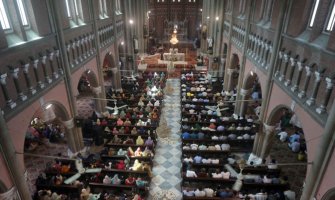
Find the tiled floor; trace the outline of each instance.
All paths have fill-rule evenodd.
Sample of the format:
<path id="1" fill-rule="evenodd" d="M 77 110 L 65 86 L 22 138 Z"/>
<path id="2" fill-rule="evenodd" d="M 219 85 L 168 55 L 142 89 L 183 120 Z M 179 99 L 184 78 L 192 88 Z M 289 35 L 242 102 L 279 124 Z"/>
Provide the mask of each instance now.
<path id="1" fill-rule="evenodd" d="M 150 189 L 149 199 L 156 200 L 166 199 L 167 200 L 177 200 L 182 199 L 182 195 L 180 191 L 181 174 L 180 176 L 181 163 L 180 122 L 180 83 L 179 79 L 168 79 L 165 91 L 164 105 L 161 117 L 159 129 L 157 129 L 158 141 L 156 149 L 156 154 L 154 160 L 153 172 L 154 176 L 151 182 Z"/>

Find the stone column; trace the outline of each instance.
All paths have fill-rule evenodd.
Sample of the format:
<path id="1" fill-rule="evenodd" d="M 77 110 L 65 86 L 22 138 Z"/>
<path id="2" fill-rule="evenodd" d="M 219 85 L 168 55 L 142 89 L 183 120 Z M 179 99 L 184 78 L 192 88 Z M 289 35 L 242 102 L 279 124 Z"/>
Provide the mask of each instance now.
<path id="1" fill-rule="evenodd" d="M 11 66 L 9 66 L 11 74 L 13 78 L 14 83 L 16 91 L 20 99 L 23 101 L 27 100 L 27 96 L 22 92 L 18 78 L 19 68 L 14 68 Z"/>
<path id="2" fill-rule="evenodd" d="M 240 116 L 244 116 L 247 110 L 248 104 L 249 103 L 245 100 L 248 100 L 248 98 L 250 95 L 251 91 L 250 89 L 248 90 L 242 88 L 240 89 L 241 101 L 239 113 Z"/>
<path id="3" fill-rule="evenodd" d="M 63 123 L 66 129 L 65 132 L 65 136 L 67 140 L 67 143 L 69 147 L 72 152 L 77 152 L 81 149 L 79 144 L 78 138 L 76 136 L 75 128 L 74 123 L 74 119 L 72 118 L 66 121 L 63 121 Z"/>
<path id="4" fill-rule="evenodd" d="M 297 61 L 298 70 L 298 74 L 297 78 L 293 87 L 291 87 L 291 91 L 294 92 L 296 92 L 298 89 L 300 84 L 303 68 L 303 63 L 301 61 Z"/>
<path id="5" fill-rule="evenodd" d="M 234 71 L 235 73 L 235 69 L 232 69 L 228 68 L 227 71 L 228 77 L 227 81 L 228 79 L 227 84 L 226 91 L 231 91 L 232 89 L 233 76 L 232 78 Z"/>
<path id="6" fill-rule="evenodd" d="M 266 61 L 265 66 L 266 71 L 269 67 L 269 65 L 271 60 L 272 54 L 273 49 L 271 44 L 269 44 L 269 48 Z"/>
<path id="7" fill-rule="evenodd" d="M 54 56 L 54 52 L 51 52 L 47 50 L 47 53 L 48 57 L 51 70 L 54 78 L 57 79 L 58 79 L 59 76 L 57 72 L 54 68 L 53 64 Z"/>
<path id="8" fill-rule="evenodd" d="M 292 85 L 291 84 L 294 73 L 296 64 L 296 59 L 291 57 L 290 60 L 290 64 L 291 68 L 290 69 L 289 76 L 286 80 L 284 84 L 286 86 Z"/>
<path id="9" fill-rule="evenodd" d="M 38 66 L 39 60 L 38 59 L 34 60 L 34 58 L 30 57 L 31 60 L 33 65 L 34 73 L 36 81 L 40 88 L 43 89 L 45 86 L 44 82 L 43 84 L 42 82 L 39 78 L 38 70 Z"/>
<path id="10" fill-rule="evenodd" d="M 74 42 L 71 40 L 70 39 L 71 47 L 72 59 L 74 63 L 73 65 L 75 65 L 79 64 L 78 58 L 79 56 L 77 51 L 77 56 L 76 53 L 76 44 L 75 40 Z"/>
<path id="11" fill-rule="evenodd" d="M 322 114 L 326 112 L 326 109 L 328 105 L 331 95 L 334 85 L 334 83 L 335 77 L 327 77 L 326 80 L 326 90 L 325 95 L 321 104 L 316 110 L 316 111 L 318 114 Z"/>
<path id="12" fill-rule="evenodd" d="M 5 73 L 0 75 L 0 82 L 3 93 L 7 106 L 12 109 L 15 107 L 16 107 L 16 103 L 9 97 L 9 95 L 7 87 L 7 81 L 6 83 L 7 74 Z"/>
<path id="13" fill-rule="evenodd" d="M 306 101 L 306 104 L 310 106 L 311 106 L 315 104 L 316 97 L 318 92 L 321 80 L 321 79 L 323 76 L 323 72 L 321 71 L 316 71 L 314 72 L 315 76 L 315 82 L 313 88 L 311 97 Z"/>
<path id="14" fill-rule="evenodd" d="M 67 61 L 72 69 L 73 66 L 74 68 L 74 61 L 73 63 L 72 58 L 74 58 L 72 54 L 73 54 L 72 47 L 72 45 L 70 44 L 65 44 L 66 48 L 67 58 L 68 60 Z"/>
<path id="15" fill-rule="evenodd" d="M 104 107 L 103 109 L 102 104 L 101 102 L 103 101 L 98 100 L 102 98 L 101 91 L 102 91 L 101 86 L 97 86 L 99 87 L 92 87 L 93 95 L 94 93 L 94 98 L 96 98 L 95 101 L 95 110 L 100 113 L 104 112 Z"/>
<path id="16" fill-rule="evenodd" d="M 283 69 L 281 74 L 278 79 L 280 80 L 278 81 L 283 81 L 285 78 L 287 72 L 287 68 L 289 63 L 289 54 L 284 54 L 283 58 L 284 64 L 284 69 Z"/>
<path id="17" fill-rule="evenodd" d="M 278 62 L 277 66 L 279 67 L 276 68 L 275 77 L 278 77 L 280 75 L 281 67 L 283 60 L 284 54 L 284 50 L 280 51 L 279 50 L 278 57 Z"/>
<path id="18" fill-rule="evenodd" d="M 300 91 L 298 95 L 299 98 L 304 98 L 306 95 L 306 91 L 308 87 L 310 80 L 312 72 L 311 69 L 312 71 L 312 67 L 310 66 L 305 66 L 306 74 L 306 76 L 305 81 L 303 86 L 303 90 Z"/>
<path id="19" fill-rule="evenodd" d="M 252 58 L 256 59 L 257 57 L 257 51 L 258 45 L 259 37 L 255 35 L 253 47 L 252 53 L 251 57 L 252 55 Z"/>
<path id="20" fill-rule="evenodd" d="M 264 123 L 263 125 L 263 129 L 265 133 L 264 142 L 263 140 L 262 148 L 261 152 L 260 157 L 264 159 L 265 158 L 267 157 L 270 151 L 272 142 L 275 137 L 275 126 L 271 126 Z"/>
<path id="21" fill-rule="evenodd" d="M 79 41 L 76 37 L 74 40 L 75 48 L 77 53 L 77 57 L 79 60 L 79 62 L 83 62 L 84 59 L 82 55 L 83 52 L 81 50 L 81 44 L 80 39 Z"/>
<path id="22" fill-rule="evenodd" d="M 29 200 L 31 199 L 31 195 L 29 191 L 28 185 L 26 182 L 23 170 L 20 163 L 19 162 L 13 142 L 12 138 L 8 130 L 6 122 L 4 118 L 2 110 L 0 110 L 0 143 L 3 159 L 10 176 L 11 180 L 16 187 L 21 200 Z M 1 169 L 4 170 L 6 169 Z"/>
<path id="23" fill-rule="evenodd" d="M 264 58 L 265 46 L 265 42 L 263 41 L 262 40 L 260 45 L 261 47 L 259 59 L 256 61 L 261 64 L 262 64 L 263 58 Z"/>
<path id="24" fill-rule="evenodd" d="M 253 53 L 254 45 L 255 41 L 255 37 L 252 33 L 250 37 L 251 38 L 249 38 L 251 42 L 250 43 L 250 47 L 248 51 L 248 54 L 251 56 Z"/>
<path id="25" fill-rule="evenodd" d="M 24 64 L 26 63 L 21 62 L 21 67 L 23 70 L 24 75 L 27 86 L 28 89 L 31 95 L 34 95 L 36 93 L 36 89 L 32 86 L 31 81 L 29 74 L 29 68 L 30 64 L 28 63 Z"/>
<path id="26" fill-rule="evenodd" d="M 63 75 L 64 73 L 61 63 L 60 56 L 59 57 L 60 51 L 58 49 L 54 49 L 55 51 L 56 65 L 57 63 L 58 74 L 59 74 Z"/>
<path id="27" fill-rule="evenodd" d="M 46 60 L 47 56 L 43 55 L 41 53 L 39 54 L 40 58 L 42 67 L 43 73 L 45 80 L 45 82 L 50 84 L 52 81 L 53 80 L 49 77 L 46 67 Z"/>
<path id="28" fill-rule="evenodd" d="M 265 52 L 264 50 L 265 54 L 265 59 L 264 57 L 262 64 L 261 62 L 261 66 L 265 68 L 266 67 L 268 62 L 266 61 L 268 61 L 269 53 L 269 47 L 268 43 L 266 43 L 264 44 Z"/>

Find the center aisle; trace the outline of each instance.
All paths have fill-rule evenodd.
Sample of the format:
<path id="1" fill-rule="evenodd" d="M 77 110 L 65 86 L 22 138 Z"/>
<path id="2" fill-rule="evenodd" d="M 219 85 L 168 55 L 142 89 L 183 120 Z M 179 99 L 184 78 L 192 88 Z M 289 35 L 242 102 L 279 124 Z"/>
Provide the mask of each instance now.
<path id="1" fill-rule="evenodd" d="M 168 79 L 164 93 L 164 104 L 161 115 L 159 127 L 157 129 L 158 142 L 155 150 L 156 154 L 153 163 L 153 176 L 150 187 L 149 200 L 160 200 L 164 199 L 169 200 L 180 200 L 182 197 L 180 186 L 181 178 L 181 151 L 180 128 L 181 113 L 180 96 L 180 79 Z"/>

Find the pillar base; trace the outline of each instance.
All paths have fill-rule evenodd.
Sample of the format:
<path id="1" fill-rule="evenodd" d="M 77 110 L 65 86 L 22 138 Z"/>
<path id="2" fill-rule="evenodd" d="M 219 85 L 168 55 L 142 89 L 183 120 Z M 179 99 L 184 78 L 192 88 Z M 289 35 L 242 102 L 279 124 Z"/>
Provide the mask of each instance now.
<path id="1" fill-rule="evenodd" d="M 320 115 L 325 113 L 326 112 L 326 108 L 323 106 L 321 106 L 317 108 L 316 111 L 319 115 L 320 113 Z"/>

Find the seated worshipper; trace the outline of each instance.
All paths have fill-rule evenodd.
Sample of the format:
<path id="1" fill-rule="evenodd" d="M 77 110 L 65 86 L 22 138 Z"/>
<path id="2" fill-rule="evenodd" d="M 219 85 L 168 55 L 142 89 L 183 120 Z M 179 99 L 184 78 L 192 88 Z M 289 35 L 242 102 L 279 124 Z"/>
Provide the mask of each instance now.
<path id="1" fill-rule="evenodd" d="M 121 180 L 118 176 L 118 174 L 115 174 L 113 178 L 111 180 L 111 184 L 117 185 L 121 184 Z"/>
<path id="2" fill-rule="evenodd" d="M 294 191 L 290 190 L 288 190 L 284 191 L 284 193 L 285 199 L 290 200 L 295 200 L 296 199 L 296 195 Z"/>
<path id="3" fill-rule="evenodd" d="M 187 188 L 188 189 L 184 189 L 183 191 L 183 195 L 189 197 L 193 197 L 194 195 L 194 191 Z"/>
<path id="4" fill-rule="evenodd" d="M 264 175 L 263 179 L 263 183 L 268 183 L 268 184 L 272 183 L 272 178 L 268 175 Z"/>
<path id="5" fill-rule="evenodd" d="M 201 163 L 202 159 L 202 157 L 198 155 L 196 155 L 193 159 L 195 164 L 196 162 L 197 164 Z"/>
<path id="6" fill-rule="evenodd" d="M 285 129 L 286 128 L 282 127 L 281 130 L 282 131 L 277 134 L 279 137 L 280 141 L 285 142 L 287 140 L 288 134 Z"/>
<path id="7" fill-rule="evenodd" d="M 181 134 L 181 138 L 184 139 L 190 139 L 190 134 L 187 132 L 183 132 L 185 133 Z"/>
<path id="8" fill-rule="evenodd" d="M 208 174 L 206 168 L 201 168 L 199 174 L 198 172 L 198 177 L 208 177 Z"/>
<path id="9" fill-rule="evenodd" d="M 206 194 L 206 197 L 214 197 L 214 190 L 211 188 L 205 188 L 204 190 Z"/>
<path id="10" fill-rule="evenodd" d="M 130 120 L 127 118 L 125 122 L 122 124 L 125 126 L 131 126 L 132 125 Z"/>
<path id="11" fill-rule="evenodd" d="M 224 126 L 223 125 L 219 125 L 217 128 L 217 131 L 224 131 Z"/>
<path id="12" fill-rule="evenodd" d="M 134 156 L 140 157 L 141 155 L 142 157 L 142 153 L 143 153 L 140 147 L 139 146 L 135 152 L 134 151 Z"/>
<path id="13" fill-rule="evenodd" d="M 217 191 L 218 197 L 223 198 L 221 199 L 229 198 L 233 197 L 233 193 L 231 192 L 229 188 L 225 188 L 227 189 L 220 189 Z"/>
<path id="14" fill-rule="evenodd" d="M 234 123 L 227 129 L 231 131 L 237 130 L 236 129 L 235 124 Z"/>
<path id="15" fill-rule="evenodd" d="M 215 169 L 217 170 L 213 173 L 212 174 L 212 178 L 223 178 L 223 176 L 222 171 L 221 173 L 219 169 Z"/>
<path id="16" fill-rule="evenodd" d="M 294 134 L 289 137 L 289 142 L 292 143 L 296 140 L 299 140 L 300 139 L 300 135 L 298 131 L 297 130 Z"/>
<path id="17" fill-rule="evenodd" d="M 186 173 L 186 177 L 196 177 L 194 178 L 198 177 L 195 171 L 191 169 L 189 170 L 187 170 Z"/>
<path id="18" fill-rule="evenodd" d="M 152 151 L 151 152 L 150 148 L 146 147 L 144 151 L 142 152 L 142 156 L 145 157 L 153 157 L 154 155 Z"/>
<path id="19" fill-rule="evenodd" d="M 206 196 L 206 192 L 200 189 L 201 190 L 197 189 L 196 189 L 194 193 L 195 196 L 198 197 L 205 197 Z"/>
<path id="20" fill-rule="evenodd" d="M 124 144 L 134 144 L 134 140 L 128 136 L 127 136 L 126 140 L 122 143 Z"/>
<path id="21" fill-rule="evenodd" d="M 144 143 L 144 141 L 141 136 L 138 136 L 136 140 L 136 145 L 143 145 Z"/>
<path id="22" fill-rule="evenodd" d="M 106 175 L 103 180 L 103 184 L 111 184 L 111 178 L 107 175 Z"/>
<path id="23" fill-rule="evenodd" d="M 116 128 L 115 126 L 112 131 L 112 134 L 116 135 L 120 133 L 119 132 Z"/>
<path id="24" fill-rule="evenodd" d="M 125 134 L 124 127 L 122 127 L 118 130 L 119 132 L 119 134 Z"/>
<path id="25" fill-rule="evenodd" d="M 123 120 L 120 118 L 118 118 L 117 122 L 117 126 L 122 126 L 123 124 Z"/>
<path id="26" fill-rule="evenodd" d="M 228 139 L 231 140 L 235 140 L 237 137 L 237 135 L 233 133 L 231 133 L 228 135 Z"/>
<path id="27" fill-rule="evenodd" d="M 230 177 L 230 172 L 228 171 L 224 172 L 226 171 L 222 171 L 222 175 L 223 179 L 229 179 Z"/>
<path id="28" fill-rule="evenodd" d="M 244 130 L 244 128 L 243 128 L 241 123 L 239 123 L 236 129 L 237 130 Z"/>
<path id="29" fill-rule="evenodd" d="M 298 153 L 300 150 L 300 143 L 297 138 L 293 143 L 289 143 L 288 145 L 293 152 Z"/>
<path id="30" fill-rule="evenodd" d="M 145 142 L 144 144 L 146 147 L 153 148 L 154 146 L 154 142 L 151 138 L 150 135 Z"/>
<path id="31" fill-rule="evenodd" d="M 277 163 L 275 159 L 272 159 L 270 163 L 269 163 L 267 167 L 269 168 L 267 169 L 277 169 L 278 167 L 276 163 Z"/>
<path id="32" fill-rule="evenodd" d="M 118 135 L 114 135 L 111 141 L 112 144 L 121 144 L 122 142 L 121 138 L 118 137 Z"/>
<path id="33" fill-rule="evenodd" d="M 131 129 L 131 135 L 135 135 L 138 134 L 136 127 L 133 127 L 132 131 Z"/>
<path id="34" fill-rule="evenodd" d="M 221 146 L 221 150 L 224 151 L 229 151 L 230 149 L 230 145 L 228 144 L 222 144 Z"/>
<path id="35" fill-rule="evenodd" d="M 267 194 L 267 193 L 262 190 L 261 191 L 255 194 L 255 200 L 267 200 L 268 195 Z"/>

